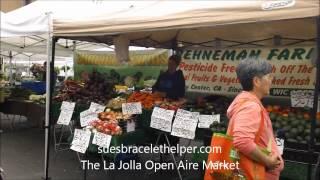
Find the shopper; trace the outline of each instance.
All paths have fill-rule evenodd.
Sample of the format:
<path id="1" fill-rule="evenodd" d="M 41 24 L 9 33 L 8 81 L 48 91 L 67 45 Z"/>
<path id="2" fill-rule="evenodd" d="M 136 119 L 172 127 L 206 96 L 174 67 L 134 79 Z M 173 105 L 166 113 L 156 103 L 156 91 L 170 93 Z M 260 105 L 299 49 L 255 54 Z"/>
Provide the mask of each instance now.
<path id="1" fill-rule="evenodd" d="M 47 65 L 47 62 L 46 60 L 43 64 L 42 69 L 41 67 L 41 71 L 42 81 L 44 81 L 45 83 L 46 79 Z M 53 82 L 53 86 L 55 86 L 57 79 L 58 74 L 55 69 L 52 69 L 53 73 L 53 79 L 51 81 Z"/>
<path id="2" fill-rule="evenodd" d="M 272 66 L 267 61 L 261 60 L 242 60 L 236 70 L 237 76 L 241 84 L 243 91 L 239 94 L 237 96 L 227 110 L 227 115 L 230 120 L 228 129 L 228 133 L 233 135 L 233 144 L 236 149 L 246 157 L 265 166 L 266 171 L 265 180 L 275 180 L 279 179 L 280 173 L 284 166 L 283 160 L 277 148 L 277 146 L 273 132 L 271 121 L 267 112 L 264 108 L 261 102 L 262 98 L 268 95 L 272 82 Z M 263 149 L 271 151 L 269 155 L 261 150 Z M 256 137 L 259 128 L 261 128 L 261 133 Z M 260 127 L 260 122 L 264 122 L 263 126 Z M 233 131 L 231 127 L 231 126 L 233 126 Z"/>
<path id="3" fill-rule="evenodd" d="M 185 95 L 185 81 L 183 73 L 181 70 L 176 70 L 179 65 L 181 61 L 181 57 L 177 55 L 173 55 L 169 57 L 168 64 L 168 68 L 166 72 L 160 74 L 155 84 L 152 88 L 154 92 L 159 93 L 164 97 L 171 99 L 176 99 L 183 98 Z"/>

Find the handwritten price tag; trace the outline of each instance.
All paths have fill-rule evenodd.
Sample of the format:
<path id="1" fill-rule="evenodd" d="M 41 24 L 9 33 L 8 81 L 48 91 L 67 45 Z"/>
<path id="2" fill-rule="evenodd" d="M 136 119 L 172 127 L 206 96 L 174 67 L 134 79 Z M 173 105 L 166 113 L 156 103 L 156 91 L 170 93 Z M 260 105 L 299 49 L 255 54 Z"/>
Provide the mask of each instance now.
<path id="1" fill-rule="evenodd" d="M 307 107 L 311 108 L 313 107 L 314 91 L 310 90 L 294 90 L 296 91 L 291 91 L 291 106 L 294 107 Z"/>
<path id="2" fill-rule="evenodd" d="M 105 106 L 92 102 L 91 102 L 90 106 L 88 110 L 99 113 L 99 112 L 103 112 L 105 108 Z"/>
<path id="3" fill-rule="evenodd" d="M 209 128 L 212 123 L 215 122 L 220 122 L 220 114 L 216 115 L 200 115 L 199 120 L 199 122 L 198 127 L 201 128 Z"/>
<path id="4" fill-rule="evenodd" d="M 140 102 L 137 102 L 133 103 L 123 103 L 122 106 L 122 113 L 125 114 L 142 114 L 142 106 Z"/>
<path id="5" fill-rule="evenodd" d="M 127 121 L 127 127 L 126 128 L 127 132 L 131 132 L 135 131 L 135 125 L 136 125 L 134 121 Z"/>
<path id="6" fill-rule="evenodd" d="M 199 118 L 199 112 L 179 111 L 182 113 L 179 113 L 177 117 L 177 114 L 176 116 L 173 123 L 171 135 L 184 138 L 190 139 L 194 139 L 195 135 L 195 133 Z"/>
<path id="7" fill-rule="evenodd" d="M 172 120 L 174 115 L 174 111 L 172 110 L 167 110 L 162 108 L 156 107 L 153 110 L 151 118 L 150 127 L 167 132 L 171 132 L 171 130 Z"/>
<path id="8" fill-rule="evenodd" d="M 190 111 L 189 111 L 182 109 L 178 109 L 176 115 L 176 117 L 191 118 L 194 116 L 196 116 L 196 114 L 194 114 Z"/>
<path id="9" fill-rule="evenodd" d="M 70 122 L 72 118 L 73 112 L 74 111 L 70 111 L 64 110 L 65 111 L 61 111 L 58 119 L 57 124 L 64 125 L 69 125 Z"/>
<path id="10" fill-rule="evenodd" d="M 85 153 L 88 147 L 90 142 L 91 132 L 90 132 L 83 130 L 79 129 L 75 129 L 74 134 L 73 141 L 72 141 L 70 149 L 81 153 Z"/>
<path id="11" fill-rule="evenodd" d="M 97 114 L 94 112 L 87 110 L 80 113 L 80 123 L 81 127 L 84 127 L 90 125 L 91 122 L 97 119 Z"/>
<path id="12" fill-rule="evenodd" d="M 69 125 L 70 121 L 71 121 L 73 113 L 75 107 L 75 103 L 73 102 L 71 102 L 63 101 L 61 107 L 61 111 L 58 119 L 57 124 L 64 125 Z"/>
<path id="13" fill-rule="evenodd" d="M 92 143 L 97 145 L 101 147 L 108 148 L 110 147 L 110 143 L 111 143 L 112 136 L 102 133 L 98 132 L 97 131 L 94 135 L 94 137 Z"/>
<path id="14" fill-rule="evenodd" d="M 64 110 L 68 111 L 72 111 L 73 113 L 75 106 L 75 102 L 71 102 L 63 101 L 60 109 L 62 110 L 60 111 L 66 111 Z"/>

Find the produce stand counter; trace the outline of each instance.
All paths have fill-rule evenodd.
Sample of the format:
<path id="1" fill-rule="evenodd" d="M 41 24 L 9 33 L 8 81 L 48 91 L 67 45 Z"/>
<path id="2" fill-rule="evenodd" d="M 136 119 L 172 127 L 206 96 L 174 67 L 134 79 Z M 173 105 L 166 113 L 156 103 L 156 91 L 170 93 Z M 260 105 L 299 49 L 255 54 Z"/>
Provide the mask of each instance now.
<path id="1" fill-rule="evenodd" d="M 113 147 L 119 146 L 122 144 L 126 146 L 135 145 L 144 145 L 153 143 L 154 144 L 156 143 L 157 133 L 158 131 L 150 127 L 151 118 L 152 110 L 148 109 L 143 109 L 141 114 L 136 117 L 136 127 L 135 131 L 129 132 L 125 132 L 124 126 L 123 128 L 124 133 L 120 135 L 115 135 L 112 137 L 110 146 L 115 146 Z M 80 117 L 79 119 L 80 112 L 87 110 L 90 106 L 87 104 L 79 104 L 77 103 L 75 107 L 72 119 L 75 120 L 75 127 L 80 129 Z M 198 129 L 196 135 L 196 140 L 211 141 L 212 132 L 206 129 Z M 52 119 L 55 119 L 55 125 L 58 118 L 60 113 L 61 102 L 57 102 L 52 104 Z M 92 145 L 93 135 L 92 133 L 89 147 L 87 148 L 88 153 L 97 154 L 98 152 L 98 146 L 93 144 Z M 117 155 L 115 154 L 102 154 L 109 158 L 114 160 Z M 68 138 L 68 142 L 72 142 L 73 137 L 72 135 Z"/>
<path id="2" fill-rule="evenodd" d="M 7 114 L 23 116 L 25 116 L 33 127 L 43 128 L 44 121 L 45 117 L 45 106 L 40 104 L 38 104 L 32 101 L 24 100 L 8 99 L 1 103 L 0 104 L 0 112 Z"/>
<path id="3" fill-rule="evenodd" d="M 143 110 L 143 113 L 136 118 L 136 127 L 135 131 L 129 132 L 124 132 L 120 135 L 113 135 L 111 141 L 110 146 L 115 146 L 113 147 L 119 146 L 122 144 L 126 146 L 135 145 L 142 145 L 155 141 L 153 134 L 154 133 L 153 129 L 149 127 L 150 122 L 150 120 L 148 124 L 148 119 L 150 119 L 152 111 L 148 110 Z M 87 110 L 90 106 L 86 104 L 76 104 L 73 115 L 72 119 L 75 120 L 75 126 L 76 128 L 80 128 L 80 112 Z M 56 121 L 54 122 L 55 124 L 59 116 L 60 112 L 61 103 L 53 103 L 52 108 L 52 118 Z M 93 138 L 93 134 L 91 135 L 90 144 L 87 150 L 89 152 L 87 153 L 97 154 L 98 152 L 98 146 L 93 144 L 92 143 Z M 102 154 L 105 156 L 109 158 L 114 160 L 116 158 L 117 154 Z M 71 142 L 73 138 L 72 134 L 68 139 L 68 142 L 72 143 Z"/>

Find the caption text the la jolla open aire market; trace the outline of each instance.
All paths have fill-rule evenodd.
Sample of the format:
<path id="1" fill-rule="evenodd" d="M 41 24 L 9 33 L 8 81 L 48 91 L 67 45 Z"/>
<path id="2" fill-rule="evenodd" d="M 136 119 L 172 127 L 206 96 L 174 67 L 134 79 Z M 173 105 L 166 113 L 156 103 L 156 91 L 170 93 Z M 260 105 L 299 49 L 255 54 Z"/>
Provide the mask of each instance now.
<path id="1" fill-rule="evenodd" d="M 213 162 L 209 161 L 197 162 L 192 162 L 188 160 L 183 160 L 177 161 L 177 168 L 173 162 L 159 162 L 151 160 L 148 160 L 144 162 L 139 162 L 135 160 L 123 161 L 119 161 L 118 163 L 103 161 L 102 163 L 98 162 L 92 162 L 88 160 L 82 160 L 81 163 L 82 169 L 95 170 L 151 170 L 155 172 L 162 170 L 172 170 L 176 169 L 183 170 L 215 169 L 229 169 L 233 170 L 235 169 L 239 169 L 239 162 L 218 162 L 220 161 Z M 184 147 L 186 146 L 170 146 L 165 145 L 155 146 L 129 146 L 129 147 L 121 145 L 121 146 L 106 148 L 99 147 L 98 152 L 101 153 L 135 153 L 139 154 L 144 153 L 156 153 L 154 154 L 163 153 L 167 153 L 178 154 L 181 156 L 185 153 L 196 153 L 194 152 L 203 153 L 208 153 L 213 152 L 218 153 L 222 153 L 221 147 L 209 147 L 211 146 L 197 148 L 192 146 Z"/>

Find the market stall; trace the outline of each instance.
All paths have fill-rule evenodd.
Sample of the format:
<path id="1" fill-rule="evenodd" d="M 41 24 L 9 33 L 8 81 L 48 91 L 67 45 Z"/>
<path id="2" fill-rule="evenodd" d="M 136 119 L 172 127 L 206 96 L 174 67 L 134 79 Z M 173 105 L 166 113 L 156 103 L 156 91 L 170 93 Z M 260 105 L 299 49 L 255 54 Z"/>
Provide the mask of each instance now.
<path id="1" fill-rule="evenodd" d="M 167 11 L 167 14 L 162 12 L 156 13 L 158 9 L 168 9 L 170 3 L 166 2 L 151 6 L 144 11 L 138 11 L 134 7 L 129 11 L 118 15 L 109 20 L 108 18 L 101 19 L 94 25 L 89 27 L 85 26 L 86 22 L 72 22 L 56 21 L 56 25 L 54 28 L 56 38 L 68 38 L 80 40 L 93 41 L 98 38 L 100 42 L 112 44 L 113 40 L 112 35 L 117 35 L 127 38 L 132 45 L 163 47 L 171 48 L 177 50 L 181 49 L 186 50 L 190 47 L 193 48 L 196 46 L 206 48 L 211 47 L 221 49 L 225 48 L 244 47 L 267 47 L 283 45 L 284 47 L 299 43 L 299 45 L 315 45 L 317 20 L 319 6 L 318 8 L 316 1 L 286 1 L 278 4 L 274 2 L 265 3 L 258 1 L 254 3 L 234 1 L 228 4 L 228 10 L 224 11 L 217 11 L 217 9 L 227 6 L 224 2 L 214 4 L 210 12 L 211 7 L 207 3 L 206 10 L 199 8 L 195 5 L 192 9 L 188 9 L 187 5 L 172 9 L 174 12 Z M 314 148 L 314 135 L 316 124 L 317 101 L 318 91 L 315 89 L 314 103 L 311 110 L 307 110 L 306 113 L 311 112 L 311 119 L 308 130 L 305 134 L 311 134 L 304 139 L 308 139 L 309 152 L 313 152 Z M 291 110 L 282 110 L 270 108 L 271 111 L 276 111 L 276 116 L 279 114 L 285 114 L 291 112 L 289 119 L 296 117 Z M 282 128 L 289 129 L 302 120 L 292 120 L 294 123 Z M 244 52 L 238 56 L 237 60 L 246 58 Z M 318 89 L 319 83 L 316 79 L 309 82 L 315 82 L 316 89 Z M 213 91 L 220 91 L 225 94 L 225 90 L 217 88 Z M 108 24 L 108 26 L 100 26 L 101 22 Z M 154 16 L 148 16 L 148 12 L 153 12 Z M 313 69 L 312 75 L 319 74 Z M 210 52 L 207 52 L 206 56 L 211 58 Z M 274 123 L 278 126 L 285 126 L 284 124 Z M 292 132 L 288 136 L 295 135 L 296 132 Z M 195 88 L 195 90 L 201 90 L 206 88 Z M 231 17 L 228 13 L 237 14 Z M 144 15 L 144 20 L 138 20 Z M 166 18 L 166 22 L 159 21 Z M 237 88 L 234 88 L 234 92 L 238 92 Z M 314 89 L 310 83 L 310 89 Z M 302 119 L 307 119 L 310 117 L 303 117 Z M 298 112 L 298 114 L 303 114 L 304 112 Z M 214 84 L 206 83 L 213 86 Z M 131 17 L 128 19 L 123 17 Z M 95 38 L 91 38 L 93 34 Z M 193 88 L 191 84 L 189 88 Z M 177 7 L 172 4 L 172 7 Z"/>
<path id="2" fill-rule="evenodd" d="M 161 1 L 152 1 L 146 4 L 134 3 L 127 10 L 116 12 L 101 13 L 99 18 L 95 19 L 91 17 L 81 18 L 81 21 L 74 18 L 53 18 L 53 44 L 51 69 L 53 68 L 55 51 L 54 48 L 57 40 L 63 38 L 110 44 L 115 43 L 115 37 L 121 38 L 129 45 L 134 45 L 148 47 L 152 46 L 154 47 L 169 48 L 178 52 L 181 50 L 185 53 L 189 53 L 188 48 L 196 48 L 230 49 L 238 47 L 244 48 L 266 47 L 300 45 L 308 45 L 315 46 L 315 42 L 318 38 L 319 24 L 318 26 L 319 6 L 315 0 L 307 1 L 298 0 L 294 1 L 290 0 L 278 2 L 253 1 L 218 1 L 215 3 L 203 1 L 199 2 Z M 315 87 L 311 88 L 312 80 L 308 83 L 304 84 L 307 88 L 314 89 L 314 102 L 312 108 L 306 111 L 310 112 L 311 119 L 306 126 L 309 130 L 303 134 L 310 134 L 308 149 L 309 155 L 314 152 L 317 106 L 318 102 L 319 76 L 319 63 L 316 63 L 317 67 L 317 73 L 313 67 L 311 68 L 310 76 L 317 74 L 313 80 L 315 83 Z M 296 115 L 288 114 L 290 110 L 272 107 L 268 109 L 274 114 L 276 121 L 281 121 L 281 124 L 276 126 L 284 126 L 281 119 L 290 119 Z M 205 59 L 208 55 L 210 60 L 218 59 L 221 52 L 213 51 L 206 51 Z M 194 88 L 195 91 L 202 91 L 212 93 L 220 91 L 222 94 L 226 91 L 218 87 L 212 91 L 205 90 L 208 88 Z M 298 120 L 294 120 L 296 125 L 290 124 L 293 127 L 301 123 L 304 117 L 304 111 L 296 113 L 303 116 Z M 144 103 L 147 108 L 153 107 L 156 102 L 152 102 L 153 98 L 149 101 Z M 245 51 L 240 51 L 237 60 L 246 58 Z M 142 101 L 149 98 L 138 99 L 141 95 L 130 99 L 135 99 L 135 101 Z M 299 58 L 302 54 L 300 50 L 294 57 Z M 280 57 L 286 59 L 286 51 Z M 189 111 L 199 111 L 194 108 L 190 107 Z M 225 128 L 212 126 L 211 129 Z M 185 54 L 184 60 L 187 60 L 189 56 Z M 294 136 L 297 132 L 293 132 L 289 136 Z M 313 162 L 309 161 L 309 171 L 312 163 Z M 235 87 L 233 94 L 239 90 Z M 234 64 L 229 67 L 230 73 Z M 217 54 L 213 58 L 212 54 Z M 192 79 L 192 73 L 189 78 Z M 316 49 L 320 49 L 318 45 Z M 281 79 L 277 82 L 281 83 Z M 310 170 L 308 175 L 311 175 Z M 196 57 L 199 55 L 192 55 Z"/>

